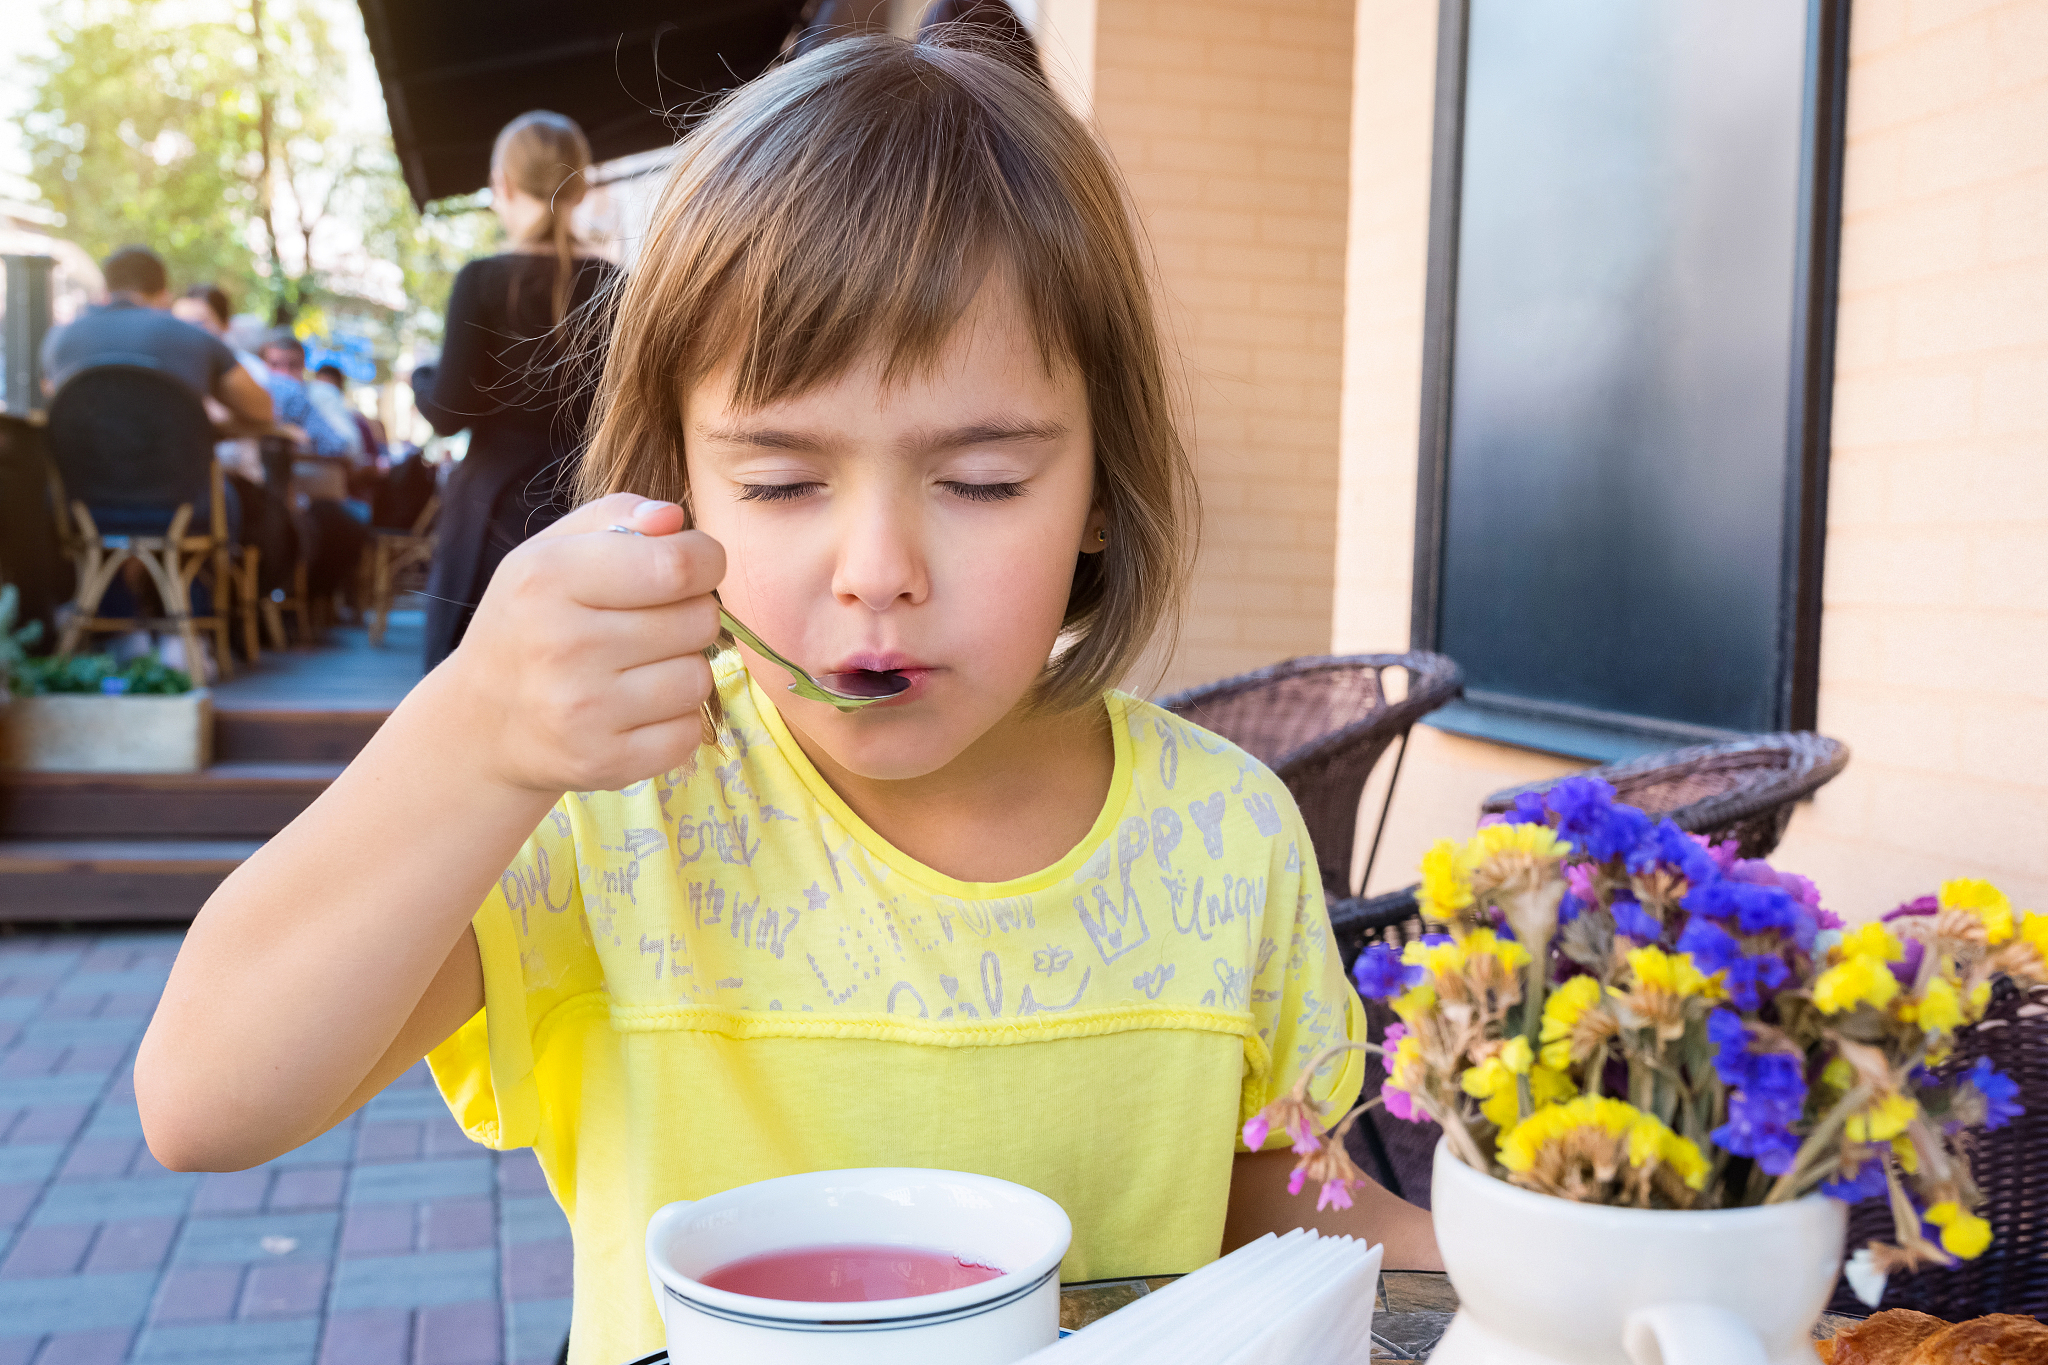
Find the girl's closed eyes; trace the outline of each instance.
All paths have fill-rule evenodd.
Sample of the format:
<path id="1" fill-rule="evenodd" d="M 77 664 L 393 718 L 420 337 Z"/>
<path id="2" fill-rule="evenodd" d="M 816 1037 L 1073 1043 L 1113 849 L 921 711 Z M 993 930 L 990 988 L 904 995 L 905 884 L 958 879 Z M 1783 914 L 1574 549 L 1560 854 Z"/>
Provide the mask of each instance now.
<path id="1" fill-rule="evenodd" d="M 973 482 L 958 480 L 938 480 L 935 486 L 968 501 L 999 502 L 1024 495 L 1027 486 L 1023 481 L 1003 482 Z M 822 482 L 808 481 L 796 483 L 766 484 L 739 484 L 735 500 L 746 502 L 783 502 L 799 500 L 825 488 Z"/>

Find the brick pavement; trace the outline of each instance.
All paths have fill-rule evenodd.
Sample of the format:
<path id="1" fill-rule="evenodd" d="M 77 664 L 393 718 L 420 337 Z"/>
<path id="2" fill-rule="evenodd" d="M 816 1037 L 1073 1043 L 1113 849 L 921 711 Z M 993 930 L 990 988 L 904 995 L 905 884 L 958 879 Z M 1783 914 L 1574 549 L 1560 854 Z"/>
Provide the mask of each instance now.
<path id="1" fill-rule="evenodd" d="M 570 1288 L 569 1230 L 529 1151 L 499 1154 L 469 1142 L 445 1111 L 422 1063 L 333 1131 L 256 1169 L 230 1174 L 174 1174 L 154 1162 L 143 1141 L 132 1090 L 132 1059 L 178 947 L 178 932 L 79 933 L 0 937 L 0 1365 L 496 1365 L 552 1365 L 567 1331 Z"/>

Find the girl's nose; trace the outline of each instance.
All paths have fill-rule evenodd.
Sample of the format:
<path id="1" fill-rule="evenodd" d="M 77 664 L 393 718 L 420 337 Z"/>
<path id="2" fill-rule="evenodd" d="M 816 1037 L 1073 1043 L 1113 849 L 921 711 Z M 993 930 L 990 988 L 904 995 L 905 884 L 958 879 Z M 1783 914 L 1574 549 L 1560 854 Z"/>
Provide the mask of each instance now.
<path id="1" fill-rule="evenodd" d="M 831 588 L 840 601 L 857 601 L 879 612 L 898 604 L 917 605 L 927 597 L 930 587 L 920 519 L 913 509 L 902 507 L 895 498 L 850 499 L 839 527 L 840 544 Z"/>

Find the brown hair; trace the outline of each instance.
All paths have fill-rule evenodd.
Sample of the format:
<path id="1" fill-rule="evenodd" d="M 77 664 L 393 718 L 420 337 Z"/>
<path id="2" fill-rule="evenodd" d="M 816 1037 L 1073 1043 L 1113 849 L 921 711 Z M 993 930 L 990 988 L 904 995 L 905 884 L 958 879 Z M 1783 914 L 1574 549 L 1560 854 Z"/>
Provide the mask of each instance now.
<path id="1" fill-rule="evenodd" d="M 494 143 L 491 166 L 514 189 L 536 198 L 545 208 L 519 245 L 552 244 L 556 266 L 551 305 L 551 322 L 558 326 L 566 315 L 574 281 L 576 240 L 568 224 L 571 212 L 588 190 L 587 172 L 591 158 L 590 147 L 580 127 L 566 115 L 537 109 L 518 116 L 501 130 Z"/>
<path id="2" fill-rule="evenodd" d="M 878 36 L 838 40 L 739 89 L 687 137 L 653 212 L 635 269 L 622 281 L 578 493 L 586 499 L 624 490 L 688 505 L 682 409 L 686 389 L 730 361 L 738 403 L 755 408 L 830 380 L 879 347 L 886 380 L 930 364 L 992 270 L 1009 276 L 1048 367 L 1071 360 L 1085 382 L 1095 453 L 1095 496 L 1109 527 L 1104 550 L 1078 556 L 1059 649 L 1034 696 L 1048 710 L 1082 705 L 1121 679 L 1156 633 L 1175 629 L 1195 521 L 1194 484 L 1176 427 L 1145 268 L 1120 179 L 1102 147 L 1041 83 L 981 50 Z"/>

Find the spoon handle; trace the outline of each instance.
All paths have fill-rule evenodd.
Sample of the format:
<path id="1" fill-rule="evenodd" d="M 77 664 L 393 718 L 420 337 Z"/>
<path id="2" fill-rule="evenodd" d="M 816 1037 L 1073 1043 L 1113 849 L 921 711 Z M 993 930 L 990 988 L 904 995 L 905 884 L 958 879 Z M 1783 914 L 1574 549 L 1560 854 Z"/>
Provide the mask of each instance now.
<path id="1" fill-rule="evenodd" d="M 719 612 L 719 618 L 723 627 L 734 636 L 748 645 L 757 653 L 789 671 L 794 678 L 812 681 L 808 672 L 785 658 L 768 646 L 751 630 L 721 606 Z"/>

